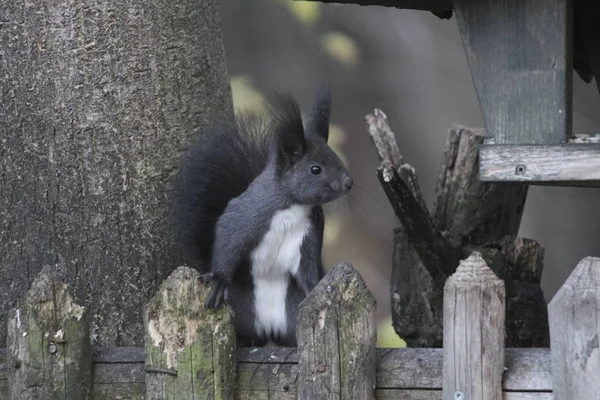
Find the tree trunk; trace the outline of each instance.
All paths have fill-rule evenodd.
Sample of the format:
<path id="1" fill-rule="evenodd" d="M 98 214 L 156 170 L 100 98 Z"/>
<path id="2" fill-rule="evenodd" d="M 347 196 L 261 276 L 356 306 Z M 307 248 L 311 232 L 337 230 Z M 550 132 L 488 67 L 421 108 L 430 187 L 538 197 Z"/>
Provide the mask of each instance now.
<path id="1" fill-rule="evenodd" d="M 170 184 L 182 152 L 187 146 L 193 130 L 211 118 L 230 118 L 233 112 L 216 0 L 203 1 L 181 0 L 170 2 L 151 0 L 111 1 L 5 0 L 0 8 L 0 324 L 0 346 L 4 346 L 6 338 L 6 312 L 16 299 L 23 296 L 36 274 L 45 264 L 57 264 L 78 298 L 89 310 L 92 340 L 95 345 L 143 345 L 142 309 L 160 282 L 179 264 L 170 240 L 167 219 Z"/>

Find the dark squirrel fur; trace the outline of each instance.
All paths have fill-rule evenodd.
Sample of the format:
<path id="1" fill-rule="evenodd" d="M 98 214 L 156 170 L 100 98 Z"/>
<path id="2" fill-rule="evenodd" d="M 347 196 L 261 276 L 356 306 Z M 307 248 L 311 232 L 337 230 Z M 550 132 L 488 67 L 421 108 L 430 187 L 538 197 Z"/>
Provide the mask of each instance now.
<path id="1" fill-rule="evenodd" d="M 178 241 L 189 263 L 201 273 L 204 280 L 211 283 L 212 289 L 207 299 L 207 306 L 218 308 L 225 299 L 235 312 L 238 337 L 242 345 L 262 345 L 270 340 L 279 345 L 296 346 L 295 322 L 298 305 L 324 275 L 321 257 L 324 221 L 322 205 L 347 193 L 352 185 L 352 181 L 341 161 L 327 145 L 331 100 L 327 86 L 322 86 L 318 91 L 309 120 L 304 127 L 298 105 L 291 96 L 277 95 L 271 98 L 266 117 L 247 113 L 239 114 L 234 121 L 221 121 L 203 129 L 191 146 L 180 170 L 175 190 L 174 213 Z M 280 332 L 272 322 L 259 329 L 262 305 L 257 303 L 258 290 L 269 292 L 272 287 L 285 287 L 285 322 Z M 274 241 L 277 247 L 272 252 L 288 251 L 283 259 L 277 254 L 262 254 L 260 259 L 272 260 L 278 269 L 253 264 L 255 252 L 272 229 L 288 229 L 291 240 L 271 235 L 268 244 Z M 303 229 L 300 248 L 289 247 L 296 229 Z M 285 262 L 294 259 L 295 253 L 301 261 Z M 261 279 L 262 289 L 258 289 L 257 279 Z M 279 216 L 283 222 L 276 226 Z"/>

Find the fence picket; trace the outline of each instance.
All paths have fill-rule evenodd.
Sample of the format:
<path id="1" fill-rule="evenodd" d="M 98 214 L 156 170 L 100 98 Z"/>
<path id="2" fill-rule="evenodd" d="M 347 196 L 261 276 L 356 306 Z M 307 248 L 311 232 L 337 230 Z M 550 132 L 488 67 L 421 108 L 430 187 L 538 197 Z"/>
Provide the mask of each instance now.
<path id="1" fill-rule="evenodd" d="M 462 260 L 456 272 L 448 278 L 444 290 L 444 331 L 443 400 L 502 400 L 502 379 L 504 363 L 505 301 L 504 282 L 498 278 L 486 264 L 479 252 L 473 252 L 466 260 Z"/>

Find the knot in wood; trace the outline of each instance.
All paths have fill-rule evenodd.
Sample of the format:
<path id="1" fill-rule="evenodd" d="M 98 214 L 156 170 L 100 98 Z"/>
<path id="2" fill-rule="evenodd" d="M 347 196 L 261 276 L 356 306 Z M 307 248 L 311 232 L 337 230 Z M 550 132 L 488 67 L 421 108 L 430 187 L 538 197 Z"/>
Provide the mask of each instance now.
<path id="1" fill-rule="evenodd" d="M 53 342 L 50 342 L 48 346 L 48 352 L 51 354 L 56 354 L 58 350 L 58 349 L 57 345 Z"/>

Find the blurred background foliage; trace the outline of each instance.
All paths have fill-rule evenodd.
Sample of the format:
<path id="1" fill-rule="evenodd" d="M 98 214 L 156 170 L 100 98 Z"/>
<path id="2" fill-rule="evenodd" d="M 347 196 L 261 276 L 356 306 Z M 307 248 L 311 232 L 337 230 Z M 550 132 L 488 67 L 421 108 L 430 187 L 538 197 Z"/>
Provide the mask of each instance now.
<path id="1" fill-rule="evenodd" d="M 379 161 L 367 135 L 364 117 L 376 107 L 387 113 L 405 160 L 416 168 L 426 200 L 431 206 L 439 162 L 448 129 L 453 122 L 480 127 L 483 123 L 455 19 L 441 20 L 429 13 L 372 6 L 368 7 L 287 0 L 221 0 L 221 18 L 235 108 L 263 110 L 265 94 L 273 90 L 289 91 L 297 97 L 304 111 L 309 107 L 314 88 L 323 79 L 331 83 L 334 105 L 329 143 L 345 162 L 357 182 L 352 195 L 326 207 L 327 219 L 324 248 L 324 261 L 327 268 L 343 260 L 353 262 L 378 300 L 378 347 L 401 347 L 406 345 L 393 331 L 389 311 L 389 279 L 391 268 L 392 236 L 395 218 L 374 174 Z M 600 255 L 600 189 L 531 187 L 520 234 L 538 240 L 546 249 L 543 287 L 548 301 L 579 260 L 588 255 Z M 578 133 L 600 132 L 600 99 L 593 84 L 587 85 L 574 75 L 574 130 Z"/>

